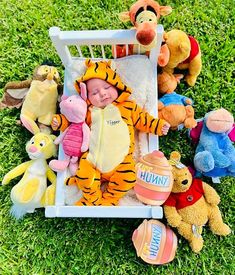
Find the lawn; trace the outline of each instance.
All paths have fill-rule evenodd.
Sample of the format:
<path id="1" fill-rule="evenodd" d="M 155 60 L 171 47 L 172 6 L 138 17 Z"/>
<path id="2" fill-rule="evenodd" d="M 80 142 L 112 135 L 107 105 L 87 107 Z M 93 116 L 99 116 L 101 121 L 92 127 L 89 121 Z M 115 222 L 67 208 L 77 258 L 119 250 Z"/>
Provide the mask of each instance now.
<path id="1" fill-rule="evenodd" d="M 164 266 L 150 266 L 137 257 L 131 241 L 131 234 L 143 220 L 139 219 L 46 219 L 41 209 L 19 221 L 14 220 L 8 213 L 11 206 L 10 195 L 10 190 L 18 181 L 14 180 L 11 184 L 0 188 L 0 274 L 235 274 L 234 240 L 234 233 L 227 237 L 214 236 L 206 225 L 203 234 L 205 240 L 204 247 L 199 255 L 193 253 L 184 239 L 179 236 L 178 250 L 174 261 Z M 32 0 L 12 1 L 2 0 L 0 12 L 0 93 L 2 94 L 4 85 L 10 81 L 24 80 L 31 77 L 34 67 L 48 59 L 56 63 L 63 77 L 63 68 L 48 35 L 48 31 L 51 26 L 57 26 L 64 30 L 112 29 L 129 28 L 131 24 L 119 22 L 118 13 L 129 8 L 134 1 L 88 0 L 60 0 L 54 1 Z M 208 1 L 198 0 L 161 1 L 161 5 L 170 5 L 173 9 L 172 14 L 159 20 L 166 30 L 178 28 L 194 36 L 199 40 L 202 52 L 203 66 L 202 72 L 193 88 L 187 86 L 183 81 L 180 85 L 179 92 L 191 97 L 195 103 L 196 118 L 202 117 L 206 112 L 220 107 L 224 107 L 235 115 L 234 109 L 235 95 L 234 61 L 235 51 L 235 12 L 233 0 L 212 0 Z M 15 123 L 19 116 L 19 110 L 13 109 L 0 111 L 0 180 L 11 169 L 28 159 L 25 150 L 25 144 L 31 135 L 27 131 Z M 213 185 L 221 197 L 220 208 L 223 214 L 224 221 L 234 229 L 235 197 L 235 180 L 229 177 L 221 179 L 221 184 Z M 184 163 L 191 161 L 194 151 L 187 138 L 187 131 L 172 132 L 165 138 L 161 139 L 161 149 L 168 157 L 171 150 L 179 150 L 182 154 Z M 212 184 L 209 178 L 205 180 Z"/>

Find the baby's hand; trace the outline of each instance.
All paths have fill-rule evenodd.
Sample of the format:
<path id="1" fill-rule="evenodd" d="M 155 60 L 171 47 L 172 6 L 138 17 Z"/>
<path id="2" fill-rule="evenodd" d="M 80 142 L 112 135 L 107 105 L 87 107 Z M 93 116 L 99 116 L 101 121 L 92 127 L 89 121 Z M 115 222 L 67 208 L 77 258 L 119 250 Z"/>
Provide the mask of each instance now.
<path id="1" fill-rule="evenodd" d="M 162 131 L 163 135 L 167 135 L 168 131 L 169 131 L 170 125 L 168 122 L 165 122 L 162 128 Z"/>

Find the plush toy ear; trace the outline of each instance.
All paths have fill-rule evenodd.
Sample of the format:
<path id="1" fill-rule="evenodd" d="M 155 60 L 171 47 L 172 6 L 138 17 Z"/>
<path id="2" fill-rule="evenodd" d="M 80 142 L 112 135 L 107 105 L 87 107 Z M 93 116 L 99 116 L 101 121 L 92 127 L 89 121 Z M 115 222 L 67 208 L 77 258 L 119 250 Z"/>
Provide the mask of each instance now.
<path id="1" fill-rule="evenodd" d="M 81 82 L 80 85 L 81 98 L 86 101 L 87 99 L 87 93 L 86 84 Z"/>
<path id="2" fill-rule="evenodd" d="M 173 151 L 170 155 L 170 160 L 173 161 L 180 162 L 181 156 L 181 154 L 179 152 L 175 151 Z"/>
<path id="3" fill-rule="evenodd" d="M 182 74 L 174 74 L 174 76 L 178 84 L 180 83 L 180 80 L 185 76 Z"/>
<path id="4" fill-rule="evenodd" d="M 161 67 L 163 67 L 167 65 L 169 61 L 170 57 L 170 52 L 168 47 L 165 43 L 164 45 L 162 45 L 160 49 L 160 53 L 158 57 L 158 65 Z"/>
<path id="5" fill-rule="evenodd" d="M 165 31 L 163 34 L 163 41 L 167 42 L 165 41 L 168 39 L 168 35 Z"/>
<path id="6" fill-rule="evenodd" d="M 161 6 L 160 9 L 160 14 L 161 16 L 165 16 L 169 15 L 172 11 L 172 8 L 169 6 Z"/>
<path id="7" fill-rule="evenodd" d="M 85 65 L 88 67 L 92 65 L 93 65 L 93 63 L 90 58 L 87 58 L 85 61 Z"/>
<path id="8" fill-rule="evenodd" d="M 21 114 L 20 117 L 20 119 L 25 128 L 31 132 L 31 133 L 35 135 L 36 134 L 40 132 L 40 130 L 38 126 L 32 119 L 25 115 Z"/>
<path id="9" fill-rule="evenodd" d="M 131 21 L 130 20 L 130 16 L 129 11 L 125 11 L 127 12 L 121 12 L 118 16 L 120 21 L 125 22 Z"/>
<path id="10" fill-rule="evenodd" d="M 61 101 L 66 100 L 68 97 L 69 96 L 63 95 L 61 97 Z"/>
<path id="11" fill-rule="evenodd" d="M 187 43 L 181 42 L 178 46 L 179 51 L 182 52 L 188 51 L 189 52 L 190 51 L 189 44 Z"/>

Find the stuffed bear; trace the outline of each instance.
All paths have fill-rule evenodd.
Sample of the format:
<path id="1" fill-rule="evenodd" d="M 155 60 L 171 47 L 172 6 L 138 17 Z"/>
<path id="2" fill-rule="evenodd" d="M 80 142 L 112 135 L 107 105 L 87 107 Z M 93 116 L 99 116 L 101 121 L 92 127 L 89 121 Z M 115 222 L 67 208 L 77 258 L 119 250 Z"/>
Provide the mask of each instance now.
<path id="1" fill-rule="evenodd" d="M 199 45 L 195 38 L 187 35 L 187 34 L 180 30 L 174 29 L 164 34 L 164 39 L 167 46 L 170 52 L 170 56 L 167 65 L 163 67 L 163 70 L 170 73 L 173 73 L 175 68 L 183 70 L 188 69 L 188 73 L 185 78 L 189 86 L 194 86 L 197 78 L 200 73 L 202 67 L 201 54 Z"/>
<path id="2" fill-rule="evenodd" d="M 194 159 L 194 165 L 196 170 L 206 176 L 212 177 L 231 176 L 235 176 L 235 149 L 228 135 L 231 129 L 233 129 L 234 119 L 231 113 L 226 110 L 222 108 L 217 110 L 209 112 L 205 116 L 203 125 L 198 145 L 197 146 Z"/>
<path id="3" fill-rule="evenodd" d="M 203 239 L 201 235 L 203 226 L 208 222 L 211 230 L 214 234 L 224 236 L 228 235 L 231 231 L 228 225 L 223 222 L 218 205 L 220 201 L 220 197 L 212 187 L 199 179 L 193 179 L 189 169 L 180 162 L 181 155 L 177 152 L 173 151 L 170 156 L 170 162 L 173 168 L 173 176 L 174 180 L 172 192 L 164 204 L 164 212 L 167 220 L 170 225 L 177 228 L 179 233 L 186 239 L 189 241 L 190 246 L 195 253 L 199 253 L 203 246 Z"/>
<path id="4" fill-rule="evenodd" d="M 194 110 L 192 106 L 192 100 L 182 95 L 180 95 L 175 92 L 174 91 L 183 75 L 174 75 L 170 73 L 164 72 L 158 75 L 158 89 L 160 93 L 165 94 L 158 100 L 158 114 L 159 118 L 165 119 L 171 126 L 171 130 L 177 130 L 179 125 L 183 124 L 187 128 L 193 128 L 198 124 L 194 118 Z"/>

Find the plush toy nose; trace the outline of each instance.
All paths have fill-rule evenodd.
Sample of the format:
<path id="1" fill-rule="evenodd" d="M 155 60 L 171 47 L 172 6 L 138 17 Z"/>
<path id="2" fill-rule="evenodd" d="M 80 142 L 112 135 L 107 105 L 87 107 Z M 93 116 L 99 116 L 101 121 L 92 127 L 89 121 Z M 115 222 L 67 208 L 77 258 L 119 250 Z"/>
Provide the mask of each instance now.
<path id="1" fill-rule="evenodd" d="M 152 29 L 148 30 L 142 29 L 141 31 L 137 32 L 136 37 L 136 38 L 140 44 L 141 44 L 145 46 L 149 45 L 150 44 L 151 44 L 154 39 L 156 34 L 154 30 Z"/>
<path id="2" fill-rule="evenodd" d="M 30 146 L 28 150 L 29 152 L 34 153 L 37 151 L 37 147 L 35 146 Z"/>
<path id="3" fill-rule="evenodd" d="M 188 183 L 188 180 L 185 180 L 181 182 L 184 186 L 185 185 Z"/>
<path id="4" fill-rule="evenodd" d="M 52 80 L 53 78 L 53 73 L 51 72 L 49 72 L 47 76 L 47 80 Z"/>

